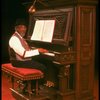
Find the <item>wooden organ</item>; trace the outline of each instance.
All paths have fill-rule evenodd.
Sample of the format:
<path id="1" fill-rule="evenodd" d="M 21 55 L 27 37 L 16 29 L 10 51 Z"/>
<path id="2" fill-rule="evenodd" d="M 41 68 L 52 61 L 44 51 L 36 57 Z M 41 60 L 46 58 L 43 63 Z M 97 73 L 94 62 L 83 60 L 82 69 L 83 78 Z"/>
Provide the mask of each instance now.
<path id="1" fill-rule="evenodd" d="M 59 83 L 57 92 L 58 97 L 53 99 L 55 100 L 59 98 L 62 98 L 62 95 L 68 95 L 67 92 L 71 94 L 68 96 L 71 96 L 75 97 L 75 89 L 74 91 L 75 85 L 74 87 L 75 71 L 76 55 L 76 51 L 74 49 L 75 45 L 74 43 L 74 39 L 72 31 L 72 27 L 73 13 L 74 8 L 66 8 L 64 9 L 47 10 L 39 11 L 37 12 L 32 15 L 30 15 L 30 19 L 29 28 L 27 36 L 28 36 L 27 42 L 28 42 L 30 46 L 34 48 L 34 47 L 39 48 L 41 47 L 46 49 L 50 51 L 50 53 L 52 53 L 56 55 L 53 57 L 51 57 L 47 55 L 43 55 L 41 56 L 47 58 L 52 58 L 49 60 L 53 60 L 53 62 L 57 67 L 59 70 L 59 74 L 57 75 L 58 79 L 58 83 L 57 81 L 58 85 Z M 55 19 L 56 21 L 53 37 L 53 38 L 51 43 L 47 42 L 37 41 L 30 40 L 30 38 L 33 32 L 34 26 L 36 20 L 49 20 L 51 19 Z M 69 98 L 71 97 L 67 97 Z"/>

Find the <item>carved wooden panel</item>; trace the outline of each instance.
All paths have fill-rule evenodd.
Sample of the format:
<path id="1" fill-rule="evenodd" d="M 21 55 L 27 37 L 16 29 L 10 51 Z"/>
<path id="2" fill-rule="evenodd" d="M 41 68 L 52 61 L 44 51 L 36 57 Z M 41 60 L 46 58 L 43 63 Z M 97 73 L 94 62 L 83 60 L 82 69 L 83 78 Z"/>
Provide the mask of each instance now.
<path id="1" fill-rule="evenodd" d="M 63 53 L 55 55 L 55 61 L 56 61 L 62 64 L 67 64 L 71 62 L 72 62 L 72 63 L 76 61 L 76 53 L 74 52 L 65 52 L 67 53 Z"/>
<path id="2" fill-rule="evenodd" d="M 79 58 L 77 63 L 78 73 L 79 82 L 77 84 L 79 85 L 76 87 L 80 88 L 78 90 L 78 94 L 76 95 L 79 95 L 79 100 L 81 99 L 82 100 L 89 100 L 87 99 L 89 98 L 93 98 L 93 91 L 91 91 L 93 88 L 93 83 L 94 67 L 94 54 L 95 46 L 94 48 L 95 40 L 95 7 L 93 6 L 78 6 L 78 9 L 79 13 L 78 11 L 79 16 L 78 25 L 80 25 L 76 28 L 78 28 L 78 32 L 79 32 L 77 35 L 80 42 L 77 44 L 79 52 L 78 50 L 77 54 Z M 88 99 L 90 100 L 92 100 L 92 99 Z"/>
<path id="3" fill-rule="evenodd" d="M 81 15 L 80 20 L 81 20 L 80 23 L 81 27 L 80 25 L 80 36 L 81 40 L 80 38 L 81 42 L 80 40 L 81 44 L 81 60 L 91 60 L 92 56 L 93 58 L 93 52 L 92 54 L 93 50 L 93 46 L 94 40 L 93 41 L 94 31 L 94 23 L 95 25 L 94 21 L 93 17 L 94 19 L 94 11 L 92 7 L 84 7 L 86 8 L 82 7 L 80 9 L 80 17 Z"/>
<path id="4" fill-rule="evenodd" d="M 93 23 L 94 25 L 93 20 L 93 8 L 86 7 L 88 8 L 81 7 L 80 10 L 80 14 L 81 18 L 80 16 L 81 20 L 80 18 L 81 22 L 80 23 L 81 25 L 80 30 L 82 39 L 81 37 L 81 45 L 90 45 L 93 39 L 92 40 L 93 36 L 92 38 L 93 30 Z"/>
<path id="5" fill-rule="evenodd" d="M 88 90 L 89 82 L 89 74 L 90 62 L 86 63 L 86 61 L 84 64 L 84 61 L 81 65 L 80 70 L 80 87 L 81 91 L 85 91 Z"/>

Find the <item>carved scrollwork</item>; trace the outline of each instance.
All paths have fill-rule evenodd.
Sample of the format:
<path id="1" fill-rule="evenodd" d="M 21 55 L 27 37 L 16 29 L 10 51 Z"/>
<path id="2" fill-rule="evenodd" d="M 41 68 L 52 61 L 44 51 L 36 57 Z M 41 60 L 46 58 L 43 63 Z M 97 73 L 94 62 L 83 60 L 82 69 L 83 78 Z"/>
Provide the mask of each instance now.
<path id="1" fill-rule="evenodd" d="M 75 59 L 75 53 L 63 53 L 65 54 L 57 55 L 56 54 L 55 60 L 61 62 L 61 63 L 64 62 L 62 63 L 66 62 L 64 63 L 68 62 L 75 61 L 76 57 Z"/>

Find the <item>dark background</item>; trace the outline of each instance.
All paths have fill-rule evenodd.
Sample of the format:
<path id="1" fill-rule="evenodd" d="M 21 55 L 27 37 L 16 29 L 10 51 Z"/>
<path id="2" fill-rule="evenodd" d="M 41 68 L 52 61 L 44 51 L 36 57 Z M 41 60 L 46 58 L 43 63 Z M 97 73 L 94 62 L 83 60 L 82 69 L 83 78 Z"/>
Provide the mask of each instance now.
<path id="1" fill-rule="evenodd" d="M 24 5 L 22 3 L 23 0 L 1 0 L 1 34 L 0 32 L 1 36 L 1 63 L 4 63 L 9 62 L 8 47 L 8 43 L 9 39 L 11 36 L 14 30 L 14 25 L 17 18 L 23 18 L 27 20 L 28 22 L 29 18 L 29 15 L 27 11 L 28 11 L 27 7 Z M 95 56 L 96 54 L 95 59 L 95 67 L 96 65 L 95 70 L 96 74 L 98 71 L 99 66 L 98 68 L 99 60 L 99 33 L 98 28 L 99 30 L 98 26 L 99 28 L 99 9 L 98 9 L 99 7 L 97 6 L 97 16 L 96 20 L 97 18 L 96 23 L 97 23 L 96 26 L 97 24 L 96 29 L 97 27 L 96 31 L 97 29 L 96 36 L 96 49 Z"/>
<path id="2" fill-rule="evenodd" d="M 1 46 L 2 47 L 1 50 L 2 48 L 1 52 L 2 50 L 1 55 L 1 63 L 9 62 L 8 47 L 8 42 L 10 37 L 14 31 L 14 25 L 17 18 L 23 18 L 27 20 L 28 22 L 28 18 L 29 16 L 25 5 L 22 4 L 21 0 L 2 0 L 1 3 L 1 34 L 0 32 L 1 36 L 1 41 L 2 39 Z"/>

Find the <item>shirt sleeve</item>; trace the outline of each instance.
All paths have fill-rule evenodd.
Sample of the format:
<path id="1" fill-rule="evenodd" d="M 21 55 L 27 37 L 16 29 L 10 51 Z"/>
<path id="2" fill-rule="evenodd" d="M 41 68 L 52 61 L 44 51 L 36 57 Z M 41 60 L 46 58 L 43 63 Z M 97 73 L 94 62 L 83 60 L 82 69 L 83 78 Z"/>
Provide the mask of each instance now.
<path id="1" fill-rule="evenodd" d="M 27 50 L 29 51 L 25 50 L 25 49 L 22 45 L 20 41 L 16 36 L 12 36 L 9 42 L 9 46 L 18 54 L 21 56 L 25 57 L 23 58 L 29 57 L 36 56 L 34 55 L 39 55 L 39 53 L 38 49 L 34 50 Z"/>

